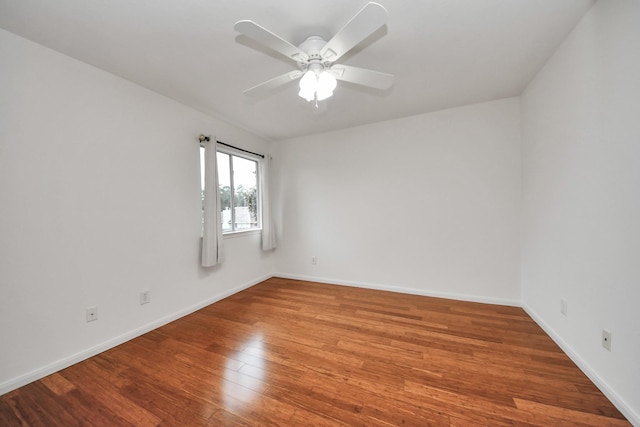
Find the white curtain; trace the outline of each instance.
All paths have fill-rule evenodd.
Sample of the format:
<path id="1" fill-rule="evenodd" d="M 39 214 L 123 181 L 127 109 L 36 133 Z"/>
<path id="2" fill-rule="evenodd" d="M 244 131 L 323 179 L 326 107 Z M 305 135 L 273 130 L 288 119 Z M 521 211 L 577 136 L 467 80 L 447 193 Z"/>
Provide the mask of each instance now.
<path id="1" fill-rule="evenodd" d="M 216 141 L 215 137 L 211 137 L 209 141 L 204 141 L 204 165 L 205 171 L 203 227 L 202 252 L 202 258 L 201 263 L 203 267 L 209 267 L 217 265 L 222 262 L 222 231 L 220 203 L 220 198 L 217 168 L 217 156 Z"/>
<path id="2" fill-rule="evenodd" d="M 276 237 L 271 210 L 270 193 L 270 168 L 271 158 L 267 153 L 264 158 L 260 163 L 260 172 L 259 176 L 261 181 L 260 186 L 262 193 L 261 204 L 262 202 L 262 250 L 267 251 L 275 249 L 277 246 Z"/>

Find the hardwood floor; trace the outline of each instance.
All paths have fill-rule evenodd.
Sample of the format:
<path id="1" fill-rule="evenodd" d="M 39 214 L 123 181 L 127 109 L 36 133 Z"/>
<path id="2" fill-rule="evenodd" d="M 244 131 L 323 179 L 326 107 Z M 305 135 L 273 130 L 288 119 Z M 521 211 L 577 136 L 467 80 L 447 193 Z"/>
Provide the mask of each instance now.
<path id="1" fill-rule="evenodd" d="M 0 397 L 0 426 L 158 426 L 249 426 L 266 425 L 289 426 L 508 426 L 517 425 L 564 426 L 629 426 L 621 414 L 521 308 L 488 305 L 273 278 L 138 338 Z"/>

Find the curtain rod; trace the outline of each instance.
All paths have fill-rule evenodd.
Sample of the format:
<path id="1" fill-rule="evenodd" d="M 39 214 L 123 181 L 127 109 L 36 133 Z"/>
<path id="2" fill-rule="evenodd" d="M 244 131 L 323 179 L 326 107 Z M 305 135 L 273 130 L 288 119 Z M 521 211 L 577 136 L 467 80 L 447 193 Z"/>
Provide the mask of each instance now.
<path id="1" fill-rule="evenodd" d="M 247 150 L 228 144 L 225 143 L 221 141 L 216 141 L 217 144 L 223 145 L 234 149 L 254 155 L 262 158 L 266 157 L 264 155 Z M 200 135 L 199 137 L 199 141 L 202 142 L 206 141 L 210 141 L 210 136 Z"/>

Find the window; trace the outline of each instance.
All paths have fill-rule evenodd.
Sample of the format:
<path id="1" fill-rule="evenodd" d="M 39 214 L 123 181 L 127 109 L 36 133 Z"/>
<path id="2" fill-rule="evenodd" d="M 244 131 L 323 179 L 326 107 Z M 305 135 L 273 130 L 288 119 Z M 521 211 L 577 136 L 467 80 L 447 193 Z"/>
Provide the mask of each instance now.
<path id="1" fill-rule="evenodd" d="M 259 168 L 258 161 L 252 158 L 239 155 L 230 150 L 217 150 L 217 168 L 219 185 L 222 226 L 223 233 L 261 229 L 260 216 L 260 206 L 259 181 L 258 172 Z M 204 207 L 204 148 L 201 148 L 201 185 L 203 205 Z"/>

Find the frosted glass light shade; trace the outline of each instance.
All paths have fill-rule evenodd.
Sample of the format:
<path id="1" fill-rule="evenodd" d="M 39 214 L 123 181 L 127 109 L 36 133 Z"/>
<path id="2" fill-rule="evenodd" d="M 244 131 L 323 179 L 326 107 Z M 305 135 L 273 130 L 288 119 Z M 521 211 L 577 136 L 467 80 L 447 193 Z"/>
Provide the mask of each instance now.
<path id="1" fill-rule="evenodd" d="M 327 71 L 323 71 L 318 77 L 317 82 L 316 92 L 317 100 L 321 101 L 333 95 L 333 90 L 337 87 L 337 82 L 334 76 Z"/>
<path id="2" fill-rule="evenodd" d="M 300 80 L 299 87 L 300 87 L 299 96 L 307 100 L 307 101 L 311 101 L 315 98 L 315 94 L 317 85 L 317 76 L 314 71 L 308 70 L 303 76 Z"/>
<path id="3" fill-rule="evenodd" d="M 308 101 L 316 100 L 321 101 L 333 95 L 333 90 L 337 87 L 337 82 L 334 76 L 330 73 L 324 70 L 318 74 L 312 70 L 308 70 L 302 77 L 299 84 L 300 90 L 298 95 Z"/>

